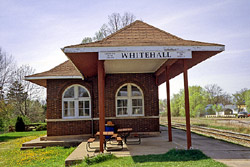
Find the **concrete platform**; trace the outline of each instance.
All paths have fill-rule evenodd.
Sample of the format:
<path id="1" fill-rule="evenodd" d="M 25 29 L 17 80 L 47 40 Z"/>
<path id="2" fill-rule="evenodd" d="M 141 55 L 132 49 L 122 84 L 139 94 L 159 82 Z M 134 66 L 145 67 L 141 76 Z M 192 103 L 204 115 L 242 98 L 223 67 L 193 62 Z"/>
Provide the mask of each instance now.
<path id="1" fill-rule="evenodd" d="M 236 167 L 250 167 L 250 148 L 226 142 L 219 140 L 206 137 L 202 136 L 192 133 L 191 137 L 192 139 L 192 148 L 201 150 L 204 153 L 208 156 L 212 158 L 229 166 Z M 186 148 L 186 132 L 182 130 L 174 129 L 172 129 L 173 135 L 173 143 L 175 143 L 185 148 Z M 164 127 L 162 130 L 164 130 L 162 134 L 163 136 L 167 137 L 167 128 Z"/>

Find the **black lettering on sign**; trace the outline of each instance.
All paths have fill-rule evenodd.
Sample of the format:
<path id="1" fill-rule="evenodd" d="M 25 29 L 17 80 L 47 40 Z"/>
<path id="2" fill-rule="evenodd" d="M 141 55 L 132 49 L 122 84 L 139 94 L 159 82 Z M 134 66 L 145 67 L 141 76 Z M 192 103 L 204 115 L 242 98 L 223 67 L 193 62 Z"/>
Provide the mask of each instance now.
<path id="1" fill-rule="evenodd" d="M 120 53 L 122 54 L 122 58 L 128 58 L 128 57 L 127 53 Z"/>

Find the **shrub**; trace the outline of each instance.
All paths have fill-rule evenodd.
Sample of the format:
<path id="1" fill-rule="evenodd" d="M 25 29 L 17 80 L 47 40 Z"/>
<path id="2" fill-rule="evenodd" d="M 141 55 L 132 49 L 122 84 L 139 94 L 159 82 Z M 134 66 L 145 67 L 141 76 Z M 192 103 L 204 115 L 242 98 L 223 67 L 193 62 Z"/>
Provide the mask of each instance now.
<path id="1" fill-rule="evenodd" d="M 92 158 L 88 157 L 84 157 L 86 158 L 84 160 L 87 165 L 91 165 L 105 161 L 112 159 L 113 159 L 117 158 L 112 154 L 98 154 L 98 155 Z"/>
<path id="2" fill-rule="evenodd" d="M 36 127 L 36 131 L 48 130 L 47 129 L 47 125 L 45 124 L 41 124 Z"/>
<path id="3" fill-rule="evenodd" d="M 18 116 L 17 119 L 15 126 L 15 128 L 16 132 L 20 132 L 25 131 L 25 125 L 23 120 L 22 117 Z"/>

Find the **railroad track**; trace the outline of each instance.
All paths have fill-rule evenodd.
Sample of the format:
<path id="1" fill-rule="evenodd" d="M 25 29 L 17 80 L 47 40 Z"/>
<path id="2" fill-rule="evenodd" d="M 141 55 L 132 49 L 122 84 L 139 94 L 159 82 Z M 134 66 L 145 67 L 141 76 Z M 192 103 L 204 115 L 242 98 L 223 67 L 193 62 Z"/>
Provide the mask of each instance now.
<path id="1" fill-rule="evenodd" d="M 214 137 L 220 139 L 228 141 L 239 144 L 250 147 L 250 135 L 246 134 L 238 133 L 230 131 L 225 130 L 221 130 L 212 128 L 204 127 L 195 125 L 191 125 L 191 131 L 197 133 L 205 135 Z M 185 124 L 174 123 L 173 122 L 172 127 L 180 129 L 186 130 L 186 128 Z"/>

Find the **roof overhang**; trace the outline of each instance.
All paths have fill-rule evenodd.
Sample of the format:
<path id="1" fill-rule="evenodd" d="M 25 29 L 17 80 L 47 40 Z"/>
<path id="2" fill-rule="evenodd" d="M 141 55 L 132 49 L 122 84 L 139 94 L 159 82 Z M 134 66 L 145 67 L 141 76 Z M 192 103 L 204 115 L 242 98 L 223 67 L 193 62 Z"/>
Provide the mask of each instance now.
<path id="1" fill-rule="evenodd" d="M 225 46 L 223 45 L 219 46 L 132 46 L 114 47 L 85 47 L 67 48 L 67 47 L 62 49 L 65 54 L 70 53 L 75 53 L 94 52 L 117 52 L 122 51 L 120 52 L 127 51 L 223 51 L 225 50 Z"/>
<path id="2" fill-rule="evenodd" d="M 81 73 L 83 74 L 85 78 L 97 75 L 97 61 L 103 59 L 99 57 L 100 53 L 107 52 L 143 52 L 155 51 L 164 52 L 168 51 L 172 52 L 187 51 L 192 53 L 192 57 L 186 59 L 188 63 L 188 69 L 199 63 L 225 50 L 225 45 L 217 45 L 215 46 L 135 46 L 113 47 L 96 47 L 66 48 L 62 49 L 67 56 Z M 105 69 L 106 74 L 125 73 L 155 73 L 157 80 L 157 84 L 159 85 L 165 82 L 165 70 L 167 66 L 171 66 L 170 79 L 173 78 L 183 72 L 182 64 L 183 58 L 179 58 L 172 59 L 167 58 L 163 59 L 128 59 L 124 60 L 118 59 L 110 59 L 104 60 Z"/>
<path id="3" fill-rule="evenodd" d="M 50 76 L 34 77 L 27 77 L 29 76 L 25 77 L 25 78 L 26 81 L 30 81 L 31 82 L 39 85 L 45 87 L 47 87 L 47 80 L 52 79 L 83 79 L 82 76 Z"/>

